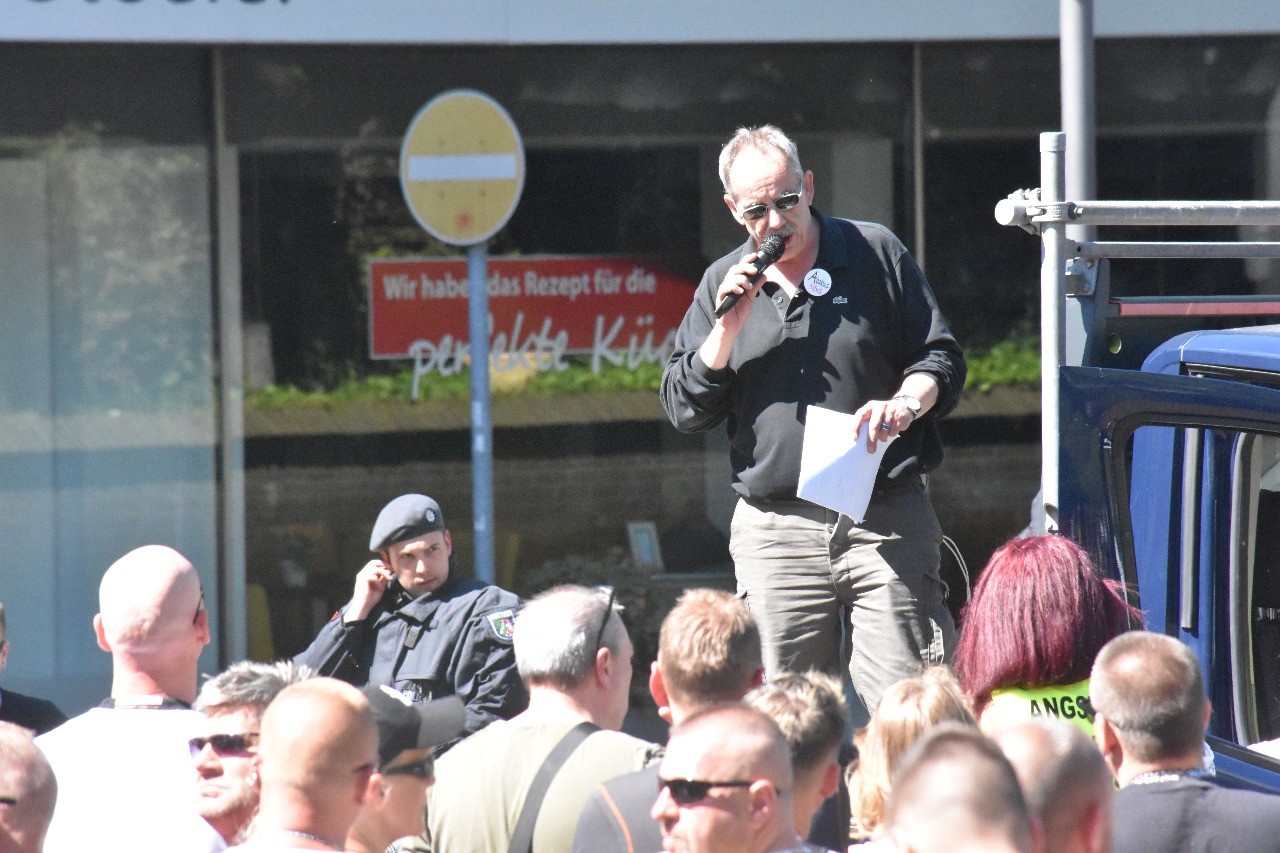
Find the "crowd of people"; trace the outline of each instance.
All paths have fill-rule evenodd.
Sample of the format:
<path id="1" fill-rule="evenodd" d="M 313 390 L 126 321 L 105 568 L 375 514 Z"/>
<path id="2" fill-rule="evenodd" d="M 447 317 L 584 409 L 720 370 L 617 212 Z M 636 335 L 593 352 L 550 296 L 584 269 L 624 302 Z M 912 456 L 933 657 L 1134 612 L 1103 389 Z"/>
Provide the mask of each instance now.
<path id="1" fill-rule="evenodd" d="M 994 554 L 960 623 L 959 648 L 1026 611 L 1063 630 L 1021 632 L 1004 624 L 998 664 L 930 665 L 888 686 L 865 726 L 853 728 L 841 680 L 829 673 L 769 671 L 759 624 L 743 597 L 714 589 L 687 589 L 664 618 L 648 683 L 657 714 L 671 726 L 664 745 L 621 732 L 628 711 L 634 646 L 610 587 L 559 586 L 512 605 L 512 624 L 493 631 L 487 610 L 448 623 L 456 636 L 478 626 L 512 654 L 524 703 L 472 730 L 473 675 L 432 672 L 433 696 L 399 689 L 394 666 L 379 679 L 325 676 L 303 661 L 238 662 L 198 686 L 196 662 L 210 635 L 198 574 L 180 552 L 150 545 L 123 555 L 103 576 L 93 628 L 113 663 L 111 695 L 101 704 L 40 734 L 17 723 L 0 722 L 0 851 L 265 851 L 298 850 L 573 853 L 702 853 L 1007 851 L 1011 853 L 1280 850 L 1280 798 L 1220 786 L 1203 750 L 1209 707 L 1196 655 L 1173 638 L 1144 631 L 1113 585 L 1100 578 L 1084 551 L 1060 536 L 1012 540 Z M 385 580 L 411 590 L 413 576 L 432 571 L 422 556 L 392 570 Z M 376 648 L 377 633 L 338 612 L 333 619 Z M 408 523 L 393 538 L 406 543 L 439 534 Z M 440 515 L 433 501 L 414 495 L 414 513 Z M 1002 690 L 1020 701 L 989 713 Z M 353 600 L 358 606 L 370 572 L 360 571 Z M 448 554 L 434 587 L 448 589 Z M 352 644 L 350 661 L 368 652 Z"/>

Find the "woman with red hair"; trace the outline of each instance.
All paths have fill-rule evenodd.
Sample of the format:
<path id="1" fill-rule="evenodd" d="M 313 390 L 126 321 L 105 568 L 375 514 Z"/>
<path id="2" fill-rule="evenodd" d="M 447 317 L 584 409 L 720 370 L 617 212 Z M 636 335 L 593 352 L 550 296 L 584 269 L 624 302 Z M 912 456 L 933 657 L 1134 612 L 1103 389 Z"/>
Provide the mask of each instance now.
<path id="1" fill-rule="evenodd" d="M 984 569 L 963 615 L 953 666 L 962 687 L 972 697 L 982 728 L 989 733 L 1015 720 L 1041 715 L 1062 718 L 1093 734 L 1088 678 L 1095 656 L 1106 642 L 1125 631 L 1142 627 L 1142 613 L 1125 601 L 1122 584 L 1099 575 L 1085 550 L 1058 534 L 1014 539 L 997 549 Z"/>

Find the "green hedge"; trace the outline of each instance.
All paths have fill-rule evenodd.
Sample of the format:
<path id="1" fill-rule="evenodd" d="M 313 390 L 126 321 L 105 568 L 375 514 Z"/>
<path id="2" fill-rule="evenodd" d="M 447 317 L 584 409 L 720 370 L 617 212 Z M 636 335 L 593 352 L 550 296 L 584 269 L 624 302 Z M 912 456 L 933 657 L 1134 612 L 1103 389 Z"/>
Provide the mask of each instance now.
<path id="1" fill-rule="evenodd" d="M 393 374 L 365 376 L 350 375 L 331 389 L 304 390 L 291 385 L 271 385 L 247 393 L 245 403 L 251 408 L 302 406 L 327 407 L 361 402 L 409 400 L 412 386 L 412 370 L 405 369 Z M 570 367 L 562 372 L 551 371 L 534 374 L 516 388 L 494 385 L 493 396 L 516 394 L 552 394 L 642 390 L 658 391 L 663 365 L 647 363 L 634 370 L 606 364 L 599 373 L 592 373 L 587 357 L 570 358 Z M 987 350 L 967 352 L 969 370 L 966 388 L 984 392 L 1000 386 L 1035 386 L 1040 380 L 1039 342 L 1032 338 L 1005 340 Z M 433 374 L 420 384 L 420 399 L 463 399 L 470 394 L 470 372 L 464 371 L 448 377 Z"/>

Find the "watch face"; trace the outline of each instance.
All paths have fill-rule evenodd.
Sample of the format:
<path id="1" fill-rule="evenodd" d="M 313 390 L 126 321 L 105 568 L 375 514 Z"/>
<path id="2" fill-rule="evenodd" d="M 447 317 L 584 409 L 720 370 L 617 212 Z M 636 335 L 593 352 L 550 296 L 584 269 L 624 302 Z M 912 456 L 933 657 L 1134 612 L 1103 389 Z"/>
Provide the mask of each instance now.
<path id="1" fill-rule="evenodd" d="M 918 414 L 921 408 L 921 404 L 919 400 L 908 395 L 899 395 L 896 399 L 900 400 L 914 413 Z"/>

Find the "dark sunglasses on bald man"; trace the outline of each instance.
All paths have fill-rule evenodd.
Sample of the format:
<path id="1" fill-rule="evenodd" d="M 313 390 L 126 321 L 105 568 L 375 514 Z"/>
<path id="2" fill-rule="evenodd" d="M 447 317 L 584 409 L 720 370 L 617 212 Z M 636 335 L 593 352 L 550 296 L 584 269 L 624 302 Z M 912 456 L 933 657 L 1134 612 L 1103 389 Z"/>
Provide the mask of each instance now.
<path id="1" fill-rule="evenodd" d="M 215 734 L 208 737 L 196 737 L 189 740 L 189 748 L 192 756 L 196 757 L 201 753 L 206 745 L 211 746 L 214 752 L 219 755 L 242 755 L 248 753 L 251 746 L 257 741 L 258 733 L 242 733 L 240 734 Z"/>
<path id="2" fill-rule="evenodd" d="M 776 207 L 780 211 L 788 210 L 799 204 L 801 197 L 801 192 L 792 192 L 779 197 L 771 204 L 756 204 L 741 210 L 740 214 L 745 221 L 757 221 L 765 217 L 770 206 Z"/>
<path id="3" fill-rule="evenodd" d="M 380 771 L 383 776 L 398 775 L 407 775 L 429 780 L 433 777 L 434 767 L 434 757 L 430 756 L 418 760 L 388 767 Z"/>
<path id="4" fill-rule="evenodd" d="M 749 787 L 754 783 L 750 780 L 722 781 L 710 781 L 686 779 L 665 779 L 659 778 L 659 793 L 664 787 L 668 790 L 673 800 L 679 805 L 690 805 L 705 799 L 712 788 L 722 787 L 735 788 L 744 788 Z"/>

